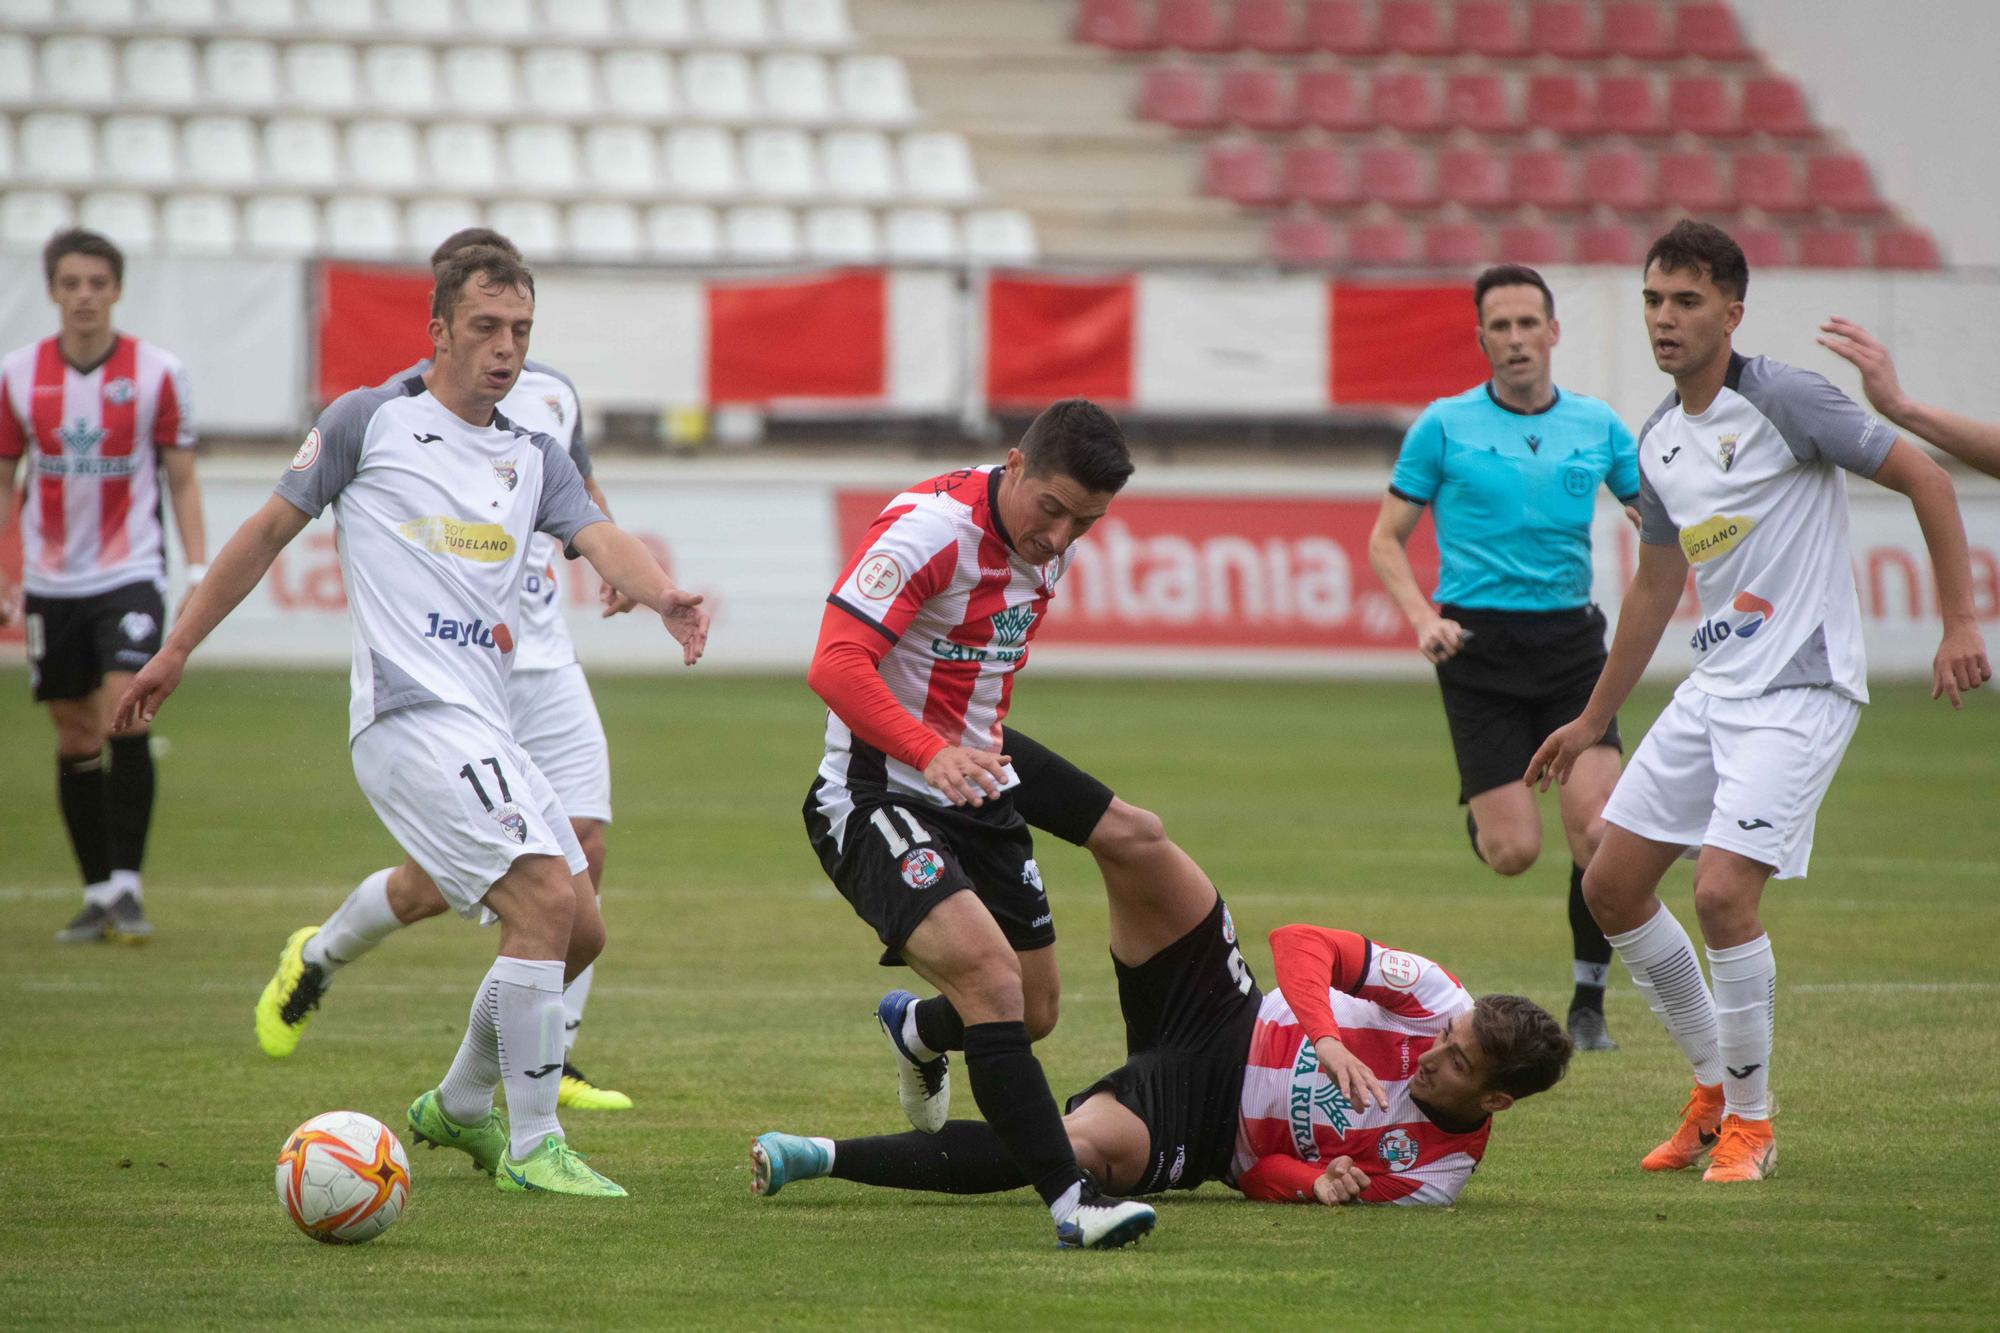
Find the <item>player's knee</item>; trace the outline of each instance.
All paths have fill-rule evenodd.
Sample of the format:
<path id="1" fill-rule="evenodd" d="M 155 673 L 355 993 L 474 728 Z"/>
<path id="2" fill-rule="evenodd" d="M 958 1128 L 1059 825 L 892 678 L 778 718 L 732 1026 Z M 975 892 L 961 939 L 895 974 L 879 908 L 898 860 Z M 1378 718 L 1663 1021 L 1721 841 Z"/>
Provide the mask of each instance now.
<path id="1" fill-rule="evenodd" d="M 1741 891 L 1740 886 L 1723 877 L 1697 876 L 1693 894 L 1695 910 L 1705 936 L 1728 932 L 1728 928 L 1738 923 L 1747 912 L 1754 913 L 1754 903 Z"/>
<path id="2" fill-rule="evenodd" d="M 953 976 L 954 1003 L 967 1023 L 1022 1021 L 1026 1018 L 1026 1000 L 1018 964 L 1009 950 L 1000 954 L 968 960 Z"/>
<path id="3" fill-rule="evenodd" d="M 103 749 L 106 737 L 104 731 L 86 718 L 67 713 L 60 712 L 52 714 L 59 753 L 68 758 L 81 758 L 96 754 Z"/>
<path id="4" fill-rule="evenodd" d="M 1060 998 L 1058 993 L 1023 993 L 1024 1022 L 1032 1041 L 1039 1042 L 1052 1034 L 1058 1024 L 1060 1009 Z"/>
<path id="5" fill-rule="evenodd" d="M 1506 877 L 1518 876 L 1532 867 L 1538 858 L 1540 849 L 1538 841 L 1510 837 L 1503 835 L 1489 836 L 1482 831 L 1480 845 L 1488 866 L 1497 873 Z"/>
<path id="6" fill-rule="evenodd" d="M 1086 846 L 1096 856 L 1113 860 L 1128 861 L 1141 858 L 1167 841 L 1163 821 L 1152 812 L 1115 798 L 1093 829 Z"/>
<path id="7" fill-rule="evenodd" d="M 448 906 L 441 892 L 427 874 L 414 861 L 406 860 L 404 864 L 391 871 L 385 886 L 385 893 L 392 911 L 399 921 L 407 925 L 442 914 Z"/>
<path id="8" fill-rule="evenodd" d="M 1626 903 L 1630 895 L 1611 868 L 1594 856 L 1586 867 L 1582 884 L 1582 890 L 1586 905 L 1601 924 L 1608 913 L 1615 915 Z"/>
<path id="9" fill-rule="evenodd" d="M 607 940 L 607 931 L 601 917 L 594 912 L 579 913 L 571 925 L 566 972 L 571 979 L 601 956 Z"/>

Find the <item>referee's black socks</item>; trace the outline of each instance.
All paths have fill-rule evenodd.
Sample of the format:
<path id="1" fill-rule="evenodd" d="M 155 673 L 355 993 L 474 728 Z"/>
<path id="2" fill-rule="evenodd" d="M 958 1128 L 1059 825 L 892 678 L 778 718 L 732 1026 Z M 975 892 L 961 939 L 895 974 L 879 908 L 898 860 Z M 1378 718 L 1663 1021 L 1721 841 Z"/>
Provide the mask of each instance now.
<path id="1" fill-rule="evenodd" d="M 109 748 L 111 763 L 106 784 L 110 869 L 137 873 L 142 866 L 155 796 L 155 770 L 148 733 L 111 738 Z"/>
<path id="2" fill-rule="evenodd" d="M 58 755 L 58 789 L 59 805 L 86 887 L 103 885 L 109 881 L 112 867 L 107 815 L 106 776 L 102 751 L 86 755 Z"/>

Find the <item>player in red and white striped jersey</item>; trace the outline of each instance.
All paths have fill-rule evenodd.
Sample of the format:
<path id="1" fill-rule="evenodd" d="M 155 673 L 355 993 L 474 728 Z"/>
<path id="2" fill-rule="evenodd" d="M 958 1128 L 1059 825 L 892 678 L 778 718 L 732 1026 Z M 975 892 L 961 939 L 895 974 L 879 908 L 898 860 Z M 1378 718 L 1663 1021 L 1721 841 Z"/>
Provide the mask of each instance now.
<path id="1" fill-rule="evenodd" d="M 139 873 L 155 794 L 147 728 L 113 733 L 110 712 L 129 680 L 158 650 L 163 632 L 165 569 L 159 472 L 163 467 L 192 587 L 205 570 L 205 535 L 196 477 L 185 370 L 171 352 L 116 330 L 110 316 L 122 290 L 123 256 L 114 244 L 96 233 L 74 229 L 56 233 L 43 252 L 48 290 L 62 320 L 58 334 L 9 353 L 0 366 L 0 533 L 11 521 L 14 478 L 24 456 L 29 470 L 21 520 L 25 602 L 0 572 L 0 626 L 24 612 L 33 697 L 48 705 L 57 734 L 59 801 L 85 884 L 85 906 L 56 937 L 66 942 L 149 937 Z"/>

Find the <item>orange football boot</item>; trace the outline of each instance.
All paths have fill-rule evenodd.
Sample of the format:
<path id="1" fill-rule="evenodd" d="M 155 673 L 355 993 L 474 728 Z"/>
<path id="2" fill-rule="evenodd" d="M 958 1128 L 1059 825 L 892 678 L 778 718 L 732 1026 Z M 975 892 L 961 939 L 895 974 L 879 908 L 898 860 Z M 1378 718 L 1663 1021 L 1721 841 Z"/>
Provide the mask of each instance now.
<path id="1" fill-rule="evenodd" d="M 1704 1182 L 1742 1182 L 1763 1180 L 1775 1174 L 1775 1141 L 1769 1119 L 1753 1120 L 1730 1114 L 1723 1120 L 1711 1162 L 1703 1176 Z"/>
<path id="2" fill-rule="evenodd" d="M 1682 1111 L 1680 1125 L 1669 1139 L 1657 1146 L 1642 1159 L 1642 1169 L 1655 1172 L 1685 1169 L 1696 1164 L 1717 1145 L 1724 1104 L 1723 1087 L 1719 1084 L 1710 1086 L 1697 1083 Z"/>

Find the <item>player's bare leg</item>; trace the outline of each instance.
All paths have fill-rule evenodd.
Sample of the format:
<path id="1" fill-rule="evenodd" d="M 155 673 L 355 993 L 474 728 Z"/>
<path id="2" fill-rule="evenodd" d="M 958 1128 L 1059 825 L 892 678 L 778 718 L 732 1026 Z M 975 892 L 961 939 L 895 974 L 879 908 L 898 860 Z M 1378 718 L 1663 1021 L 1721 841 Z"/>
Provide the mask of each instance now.
<path id="1" fill-rule="evenodd" d="M 594 1084 L 571 1059 L 594 978 L 594 967 L 586 967 L 567 981 L 563 995 L 565 1019 L 564 1064 L 559 1092 L 559 1105 L 566 1109 L 589 1110 L 623 1110 L 632 1108 L 633 1101 L 626 1093 Z M 588 877 L 594 894 L 600 891 L 606 857 L 605 820 L 572 817 L 571 824 L 586 859 Z"/>
<path id="2" fill-rule="evenodd" d="M 1773 1034 L 1776 968 L 1770 942 L 1759 917 L 1760 898 L 1774 867 L 1718 846 L 1703 846 L 1695 870 L 1695 903 L 1705 943 L 1719 1029 L 1724 1101 L 1720 1137 L 1704 1179 L 1715 1183 L 1763 1180 L 1775 1171 L 1775 1143 L 1770 1125 L 1773 1108 L 1768 1081 Z"/>
<path id="3" fill-rule="evenodd" d="M 1213 883 L 1196 862 L 1166 835 L 1162 820 L 1151 812 L 1115 798 L 1084 843 L 1097 862 L 1105 886 L 1109 911 L 1109 943 L 1114 958 L 1128 966 L 1137 966 L 1186 935 L 1208 916 L 1218 896 Z"/>
<path id="4" fill-rule="evenodd" d="M 1571 860 L 1568 908 L 1571 929 L 1574 991 L 1565 1025 L 1574 1047 L 1586 1051 L 1616 1050 L 1604 1017 L 1603 1002 L 1613 950 L 1592 916 L 1583 895 L 1583 875 L 1604 835 L 1603 808 L 1621 772 L 1618 750 L 1604 744 L 1585 751 L 1574 764 L 1569 780 L 1560 787 L 1560 815 Z"/>
<path id="5" fill-rule="evenodd" d="M 78 699 L 48 701 L 57 741 L 59 802 L 85 882 L 85 907 L 56 937 L 65 943 L 107 939 L 140 944 L 152 935 L 152 927 L 144 915 L 140 869 L 153 806 L 155 780 L 149 732 L 143 723 L 116 733 L 110 726 L 116 703 L 132 679 L 132 672 L 107 672 L 93 693 Z"/>
<path id="6" fill-rule="evenodd" d="M 1507 877 L 1517 876 L 1531 868 L 1541 854 L 1542 818 L 1530 790 L 1522 783 L 1510 782 L 1470 796 L 1467 802 L 1476 853 L 1494 872 Z"/>

